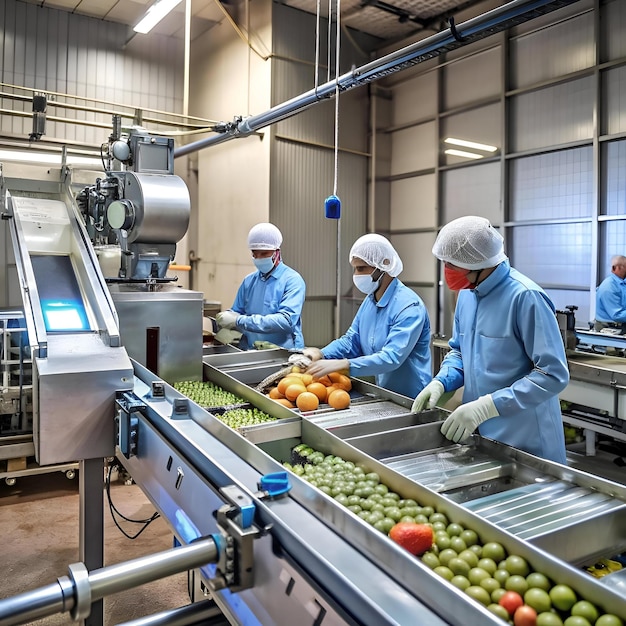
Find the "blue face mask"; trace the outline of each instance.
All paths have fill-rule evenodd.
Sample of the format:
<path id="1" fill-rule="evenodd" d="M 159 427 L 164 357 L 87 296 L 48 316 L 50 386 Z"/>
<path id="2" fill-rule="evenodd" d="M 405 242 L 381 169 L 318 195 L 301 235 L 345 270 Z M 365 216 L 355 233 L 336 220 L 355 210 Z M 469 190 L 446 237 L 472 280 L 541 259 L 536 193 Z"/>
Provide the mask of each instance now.
<path id="1" fill-rule="evenodd" d="M 275 261 L 274 259 L 274 255 L 271 256 L 273 257 L 253 259 L 253 262 L 255 266 L 262 274 L 266 274 L 272 270 L 274 266 Z"/>

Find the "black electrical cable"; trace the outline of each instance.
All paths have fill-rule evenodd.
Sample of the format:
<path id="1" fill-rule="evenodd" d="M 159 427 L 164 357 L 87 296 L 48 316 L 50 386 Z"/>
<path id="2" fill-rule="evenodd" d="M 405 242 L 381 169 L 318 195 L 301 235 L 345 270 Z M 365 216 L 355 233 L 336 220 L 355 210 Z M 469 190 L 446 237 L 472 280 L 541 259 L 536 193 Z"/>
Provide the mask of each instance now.
<path id="1" fill-rule="evenodd" d="M 109 508 L 113 521 L 122 534 L 131 540 L 137 538 L 149 525 L 151 523 L 161 515 L 156 511 L 151 517 L 140 520 L 135 520 L 127 517 L 118 510 L 113 503 L 110 492 L 112 467 L 109 466 L 105 483 L 105 486 Z M 132 535 L 128 533 L 121 527 L 116 518 L 117 515 L 124 520 L 131 523 L 142 524 L 144 525 L 136 534 Z"/>

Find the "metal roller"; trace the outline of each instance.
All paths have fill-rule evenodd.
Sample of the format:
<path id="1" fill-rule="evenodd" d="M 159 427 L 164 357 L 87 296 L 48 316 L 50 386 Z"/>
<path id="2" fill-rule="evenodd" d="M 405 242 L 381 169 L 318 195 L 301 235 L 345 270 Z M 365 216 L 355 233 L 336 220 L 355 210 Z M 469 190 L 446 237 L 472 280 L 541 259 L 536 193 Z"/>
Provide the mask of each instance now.
<path id="1" fill-rule="evenodd" d="M 114 202 L 109 208 L 107 216 L 113 227 L 121 228 L 127 225 L 128 243 L 174 244 L 181 240 L 187 231 L 190 217 L 190 199 L 187 187 L 182 179 L 175 175 L 126 172 L 124 179 L 124 193 L 125 201 Z"/>

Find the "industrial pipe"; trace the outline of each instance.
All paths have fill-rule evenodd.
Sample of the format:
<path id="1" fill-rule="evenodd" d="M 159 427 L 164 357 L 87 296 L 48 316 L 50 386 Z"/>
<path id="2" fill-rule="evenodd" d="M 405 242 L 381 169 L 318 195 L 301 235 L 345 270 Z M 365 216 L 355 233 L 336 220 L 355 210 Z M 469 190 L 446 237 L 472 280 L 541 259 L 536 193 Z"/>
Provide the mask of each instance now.
<path id="1" fill-rule="evenodd" d="M 341 92 L 372 82 L 469 43 L 479 40 L 516 25 L 576 2 L 577 0 L 515 0 L 469 20 L 457 26 L 451 24 L 450 28 L 366 64 L 309 91 L 274 107 L 263 113 L 229 123 L 222 123 L 223 131 L 219 134 L 179 147 L 174 152 L 175 158 L 231 139 L 250 135 L 262 128 L 295 115 L 322 100 L 334 97 L 337 87 Z"/>
<path id="2" fill-rule="evenodd" d="M 73 620 L 84 620 L 89 614 L 91 604 L 109 595 L 178 573 L 217 561 L 219 557 L 219 551 L 214 537 L 208 537 L 187 545 L 118 564 L 105 567 L 87 573 L 82 564 L 70 565 L 70 578 L 66 577 L 58 578 L 57 583 L 8 598 L 0 600 L 0 623 L 4 626 L 12 626 L 29 623 L 36 619 L 71 610 Z M 85 575 L 81 575 L 81 570 L 85 570 Z"/>
<path id="3" fill-rule="evenodd" d="M 208 624 L 213 617 L 222 616 L 219 623 L 223 623 L 223 617 L 221 612 L 212 600 L 202 600 L 179 608 L 158 613 L 118 624 L 117 626 L 192 626 L 198 624 Z"/>

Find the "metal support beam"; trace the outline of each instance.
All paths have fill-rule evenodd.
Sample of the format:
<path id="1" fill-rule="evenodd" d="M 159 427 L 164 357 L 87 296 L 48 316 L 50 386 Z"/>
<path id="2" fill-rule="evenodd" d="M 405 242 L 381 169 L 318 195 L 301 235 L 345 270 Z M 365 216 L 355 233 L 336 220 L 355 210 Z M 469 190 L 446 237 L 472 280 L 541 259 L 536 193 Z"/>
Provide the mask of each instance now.
<path id="1" fill-rule="evenodd" d="M 487 37 L 534 18 L 571 4 L 579 0 L 514 0 L 488 12 L 375 60 L 281 104 L 275 106 L 264 113 L 218 125 L 222 130 L 219 134 L 177 148 L 174 154 L 175 158 L 235 138 L 247 136 L 267 126 L 290 117 L 323 100 L 334 98 L 336 90 L 344 91 L 367 84 L 442 54 Z"/>

